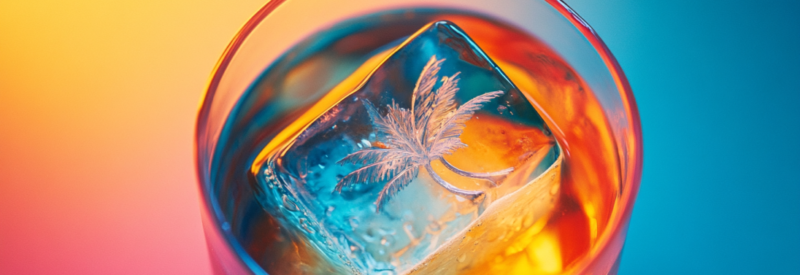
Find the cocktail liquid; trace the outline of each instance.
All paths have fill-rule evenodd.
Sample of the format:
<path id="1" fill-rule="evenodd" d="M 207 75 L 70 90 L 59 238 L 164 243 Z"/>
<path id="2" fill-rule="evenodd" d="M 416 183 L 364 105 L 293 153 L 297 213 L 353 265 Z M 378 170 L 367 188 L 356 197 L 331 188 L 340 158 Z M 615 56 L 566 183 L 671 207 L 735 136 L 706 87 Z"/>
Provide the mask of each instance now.
<path id="1" fill-rule="evenodd" d="M 259 203 L 260 209 L 233 209 L 233 229 L 248 254 L 269 274 L 563 274 L 587 256 L 606 227 L 619 192 L 619 167 L 609 125 L 597 100 L 581 79 L 556 52 L 530 34 L 502 22 L 473 13 L 436 9 L 414 9 L 382 12 L 341 22 L 306 38 L 263 72 L 239 101 L 224 129 L 219 194 L 234 196 L 242 192 L 224 189 L 232 182 L 243 182 Z"/>

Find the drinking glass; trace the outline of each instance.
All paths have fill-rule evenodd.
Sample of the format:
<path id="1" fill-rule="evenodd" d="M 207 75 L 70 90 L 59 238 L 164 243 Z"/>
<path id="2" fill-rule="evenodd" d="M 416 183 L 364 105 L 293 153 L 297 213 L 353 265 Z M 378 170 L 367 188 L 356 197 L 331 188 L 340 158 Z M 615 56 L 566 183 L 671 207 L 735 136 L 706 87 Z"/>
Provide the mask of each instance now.
<path id="1" fill-rule="evenodd" d="M 632 209 L 639 185 L 642 166 L 642 142 L 639 116 L 631 89 L 619 65 L 595 31 L 578 15 L 560 0 L 508 0 L 488 1 L 466 0 L 428 0 L 424 1 L 394 0 L 343 0 L 337 1 L 290 0 L 286 1 L 270 1 L 253 16 L 234 37 L 215 67 L 199 113 L 196 131 L 196 161 L 202 200 L 202 219 L 213 269 L 216 274 L 267 274 L 253 252 L 260 243 L 251 225 L 262 221 L 265 215 L 249 187 L 236 181 L 228 181 L 218 167 L 227 160 L 223 153 L 238 146 L 224 129 L 237 102 L 264 70 L 280 58 L 284 52 L 321 28 L 349 18 L 386 10 L 421 7 L 446 8 L 473 11 L 503 20 L 533 35 L 554 49 L 581 78 L 600 104 L 602 112 L 609 124 L 617 162 L 616 182 L 604 182 L 611 189 L 610 203 L 603 212 L 602 221 L 593 220 L 594 231 L 587 250 L 558 272 L 562 274 L 616 274 Z"/>

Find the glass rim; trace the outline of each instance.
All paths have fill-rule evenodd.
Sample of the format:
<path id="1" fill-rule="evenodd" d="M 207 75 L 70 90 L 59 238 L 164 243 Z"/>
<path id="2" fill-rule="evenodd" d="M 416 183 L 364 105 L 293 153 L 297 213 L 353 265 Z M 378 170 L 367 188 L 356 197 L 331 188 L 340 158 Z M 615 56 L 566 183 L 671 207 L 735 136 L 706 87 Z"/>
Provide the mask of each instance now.
<path id="1" fill-rule="evenodd" d="M 614 208 L 609 222 L 610 228 L 605 230 L 590 250 L 589 254 L 596 256 L 608 249 L 611 241 L 621 230 L 626 230 L 638 191 L 641 179 L 643 160 L 643 145 L 640 116 L 632 90 L 628 81 L 618 62 L 605 43 L 591 26 L 578 14 L 562 0 L 545 0 L 563 16 L 568 19 L 573 26 L 581 32 L 600 56 L 610 73 L 616 87 L 620 93 L 620 98 L 626 115 L 629 119 L 630 131 L 633 135 L 633 145 L 630 149 L 634 149 L 632 153 L 633 159 L 626 159 L 625 171 L 621 171 L 622 181 L 621 197 L 618 204 Z M 594 256 L 591 261 L 587 261 L 579 265 L 576 270 L 582 270 L 593 264 L 591 263 L 599 258 Z"/>
<path id="2" fill-rule="evenodd" d="M 633 139 L 629 141 L 634 143 L 627 148 L 634 151 L 619 158 L 625 161 L 624 169 L 621 173 L 621 182 L 620 199 L 614 207 L 608 223 L 609 227 L 601 233 L 597 241 L 588 251 L 589 260 L 581 261 L 571 269 L 579 272 L 593 265 L 600 255 L 607 251 L 615 237 L 621 230 L 626 231 L 640 184 L 643 164 L 643 146 L 640 116 L 631 87 L 617 60 L 597 33 L 586 21 L 562 0 L 542 0 L 553 8 L 581 33 L 598 54 L 609 71 L 619 94 L 624 112 L 629 120 L 628 129 Z M 206 188 L 206 173 L 211 163 L 205 163 L 201 154 L 206 154 L 213 158 L 214 148 L 201 148 L 200 136 L 209 129 L 207 123 L 213 99 L 216 94 L 221 80 L 238 50 L 256 27 L 272 12 L 287 0 L 271 0 L 255 13 L 234 36 L 215 65 L 200 104 L 195 129 L 194 151 L 201 202 L 201 215 L 206 217 L 213 225 L 214 233 L 225 239 L 225 245 L 237 255 L 236 260 L 252 272 L 254 267 L 260 267 L 253 260 L 247 261 L 241 255 L 248 255 L 242 247 L 233 243 L 236 239 L 231 233 L 223 230 L 225 222 L 221 220 L 221 214 L 215 203 L 212 192 Z M 207 235 L 211 232 L 203 232 Z"/>

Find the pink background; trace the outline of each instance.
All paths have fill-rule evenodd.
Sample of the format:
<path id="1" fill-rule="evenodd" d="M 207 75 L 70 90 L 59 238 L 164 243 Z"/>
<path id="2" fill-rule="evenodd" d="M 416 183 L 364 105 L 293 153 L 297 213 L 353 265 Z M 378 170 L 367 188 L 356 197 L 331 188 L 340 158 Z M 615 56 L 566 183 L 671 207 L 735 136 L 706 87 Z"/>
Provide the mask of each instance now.
<path id="1" fill-rule="evenodd" d="M 211 71 L 227 44 L 238 30 L 266 1 L 244 0 L 101 1 L 97 0 L 56 1 L 0 1 L 0 274 L 211 274 L 200 220 L 199 203 L 193 159 L 193 132 L 196 113 Z"/>

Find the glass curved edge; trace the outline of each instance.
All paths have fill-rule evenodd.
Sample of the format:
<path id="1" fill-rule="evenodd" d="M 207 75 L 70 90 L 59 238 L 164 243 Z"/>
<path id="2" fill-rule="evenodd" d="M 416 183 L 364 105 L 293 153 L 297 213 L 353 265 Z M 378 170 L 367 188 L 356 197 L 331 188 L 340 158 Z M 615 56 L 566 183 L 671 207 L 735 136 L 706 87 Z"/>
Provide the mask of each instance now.
<path id="1" fill-rule="evenodd" d="M 261 269 L 255 261 L 251 259 L 230 233 L 224 230 L 225 221 L 220 220 L 221 212 L 208 187 L 211 178 L 210 161 L 215 154 L 213 145 L 219 137 L 218 133 L 209 133 L 210 128 L 209 119 L 211 114 L 213 101 L 219 86 L 220 81 L 238 49 L 244 42 L 248 36 L 263 20 L 267 16 L 286 0 L 271 0 L 250 18 L 233 38 L 224 51 L 214 68 L 198 111 L 198 117 L 195 132 L 195 156 L 198 181 L 201 199 L 201 217 L 212 269 L 215 274 L 252 274 L 256 271 Z M 228 116 L 223 116 L 220 125 L 226 120 Z"/>
<path id="2" fill-rule="evenodd" d="M 625 109 L 625 113 L 629 120 L 629 134 L 624 137 L 615 137 L 619 143 L 620 139 L 627 144 L 618 144 L 626 154 L 621 156 L 622 174 L 623 178 L 620 205 L 614 209 L 610 223 L 612 228 L 606 230 L 592 249 L 590 260 L 574 268 L 572 273 L 581 274 L 588 271 L 605 270 L 611 273 L 615 273 L 618 266 L 633 207 L 639 187 L 643 162 L 643 149 L 640 117 L 631 87 L 617 60 L 611 53 L 607 46 L 589 24 L 562 0 L 545 0 L 555 9 L 571 22 L 587 39 L 599 54 L 612 76 L 615 84 L 620 92 L 620 98 Z"/>

